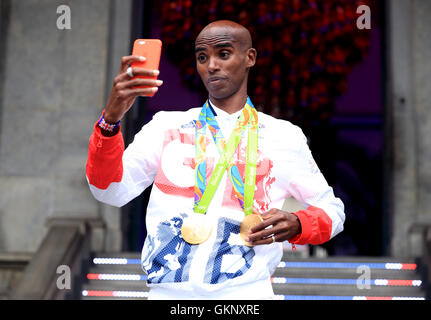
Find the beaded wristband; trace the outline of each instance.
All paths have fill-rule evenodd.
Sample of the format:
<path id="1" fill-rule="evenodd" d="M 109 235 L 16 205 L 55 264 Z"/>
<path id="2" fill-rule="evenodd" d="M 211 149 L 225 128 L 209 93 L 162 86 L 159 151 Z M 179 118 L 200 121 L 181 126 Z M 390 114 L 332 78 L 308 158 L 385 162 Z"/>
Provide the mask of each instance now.
<path id="1" fill-rule="evenodd" d="M 100 119 L 99 118 L 98 125 L 99 127 L 107 131 L 113 132 L 119 127 L 120 123 L 120 121 L 119 121 L 114 124 L 110 124 L 105 121 L 104 116 L 104 110 L 103 112 Z"/>

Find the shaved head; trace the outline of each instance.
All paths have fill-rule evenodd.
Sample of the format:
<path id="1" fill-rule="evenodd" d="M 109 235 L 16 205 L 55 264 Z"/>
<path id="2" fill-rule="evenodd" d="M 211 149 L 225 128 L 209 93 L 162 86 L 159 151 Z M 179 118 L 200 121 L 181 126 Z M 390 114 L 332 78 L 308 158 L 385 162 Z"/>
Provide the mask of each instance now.
<path id="1" fill-rule="evenodd" d="M 199 34 L 196 39 L 195 43 L 195 47 L 199 46 L 199 44 L 203 42 L 207 43 L 212 41 L 211 40 L 215 38 L 222 39 L 236 43 L 238 43 L 240 48 L 245 51 L 252 47 L 252 39 L 249 31 L 243 26 L 235 22 L 228 20 L 218 20 L 207 25 Z"/>

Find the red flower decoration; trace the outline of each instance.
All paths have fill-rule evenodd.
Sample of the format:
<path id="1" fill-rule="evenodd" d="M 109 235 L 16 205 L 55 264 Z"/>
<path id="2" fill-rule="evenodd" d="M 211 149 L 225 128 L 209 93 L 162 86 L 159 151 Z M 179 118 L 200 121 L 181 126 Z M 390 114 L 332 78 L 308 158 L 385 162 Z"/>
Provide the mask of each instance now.
<path id="1" fill-rule="evenodd" d="M 373 8 L 370 0 L 269 0 L 265 1 L 225 0 L 194 1 L 188 0 L 166 0 L 161 3 L 162 31 L 162 40 L 165 46 L 165 51 L 172 62 L 182 70 L 184 84 L 193 90 L 198 90 L 205 98 L 206 92 L 195 70 L 194 41 L 201 29 L 210 22 L 221 19 L 233 20 L 247 27 L 251 32 L 254 46 L 258 53 L 256 65 L 251 72 L 249 80 L 249 94 L 258 109 L 282 118 L 286 118 L 299 124 L 309 123 L 317 120 L 324 121 L 330 118 L 336 98 L 346 90 L 346 79 L 353 66 L 362 60 L 370 45 L 370 31 L 356 29 L 356 8 L 363 3 Z"/>

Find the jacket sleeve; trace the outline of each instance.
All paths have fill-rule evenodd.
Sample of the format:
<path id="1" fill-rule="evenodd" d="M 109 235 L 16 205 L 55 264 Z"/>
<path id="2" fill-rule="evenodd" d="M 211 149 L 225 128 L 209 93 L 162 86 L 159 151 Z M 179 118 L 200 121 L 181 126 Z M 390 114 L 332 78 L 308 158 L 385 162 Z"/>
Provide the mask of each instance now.
<path id="1" fill-rule="evenodd" d="M 159 162 L 162 143 L 161 142 L 162 135 L 159 121 L 157 119 L 160 117 L 156 114 L 153 119 L 147 124 L 136 134 L 132 143 L 125 150 L 123 137 L 120 130 L 115 136 L 107 137 L 103 136 L 96 122 L 94 129 L 89 141 L 88 157 L 86 167 L 86 177 L 91 191 L 94 197 L 98 200 L 113 206 L 121 207 L 142 193 L 147 187 L 151 185 L 157 172 Z"/>
<path id="2" fill-rule="evenodd" d="M 300 202 L 305 209 L 294 212 L 300 221 L 302 229 L 302 233 L 289 240 L 290 243 L 302 245 L 303 244 L 310 244 L 315 245 L 324 243 L 332 238 L 343 230 L 343 225 L 345 220 L 344 205 L 342 201 L 334 196 L 333 190 L 328 184 L 318 167 L 307 144 L 305 136 L 299 128 L 299 144 L 297 151 L 294 155 L 293 169 L 288 185 L 288 192 Z"/>

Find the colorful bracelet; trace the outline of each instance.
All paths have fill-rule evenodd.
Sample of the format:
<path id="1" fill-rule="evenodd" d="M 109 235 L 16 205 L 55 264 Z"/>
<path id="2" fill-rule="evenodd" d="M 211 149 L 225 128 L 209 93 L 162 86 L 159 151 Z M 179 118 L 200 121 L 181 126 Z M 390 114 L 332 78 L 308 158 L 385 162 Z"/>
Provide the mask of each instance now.
<path id="1" fill-rule="evenodd" d="M 113 132 L 119 127 L 120 123 L 120 121 L 119 121 L 114 124 L 107 123 L 104 118 L 104 110 L 103 112 L 100 119 L 99 118 L 98 125 L 99 127 L 107 131 Z"/>

